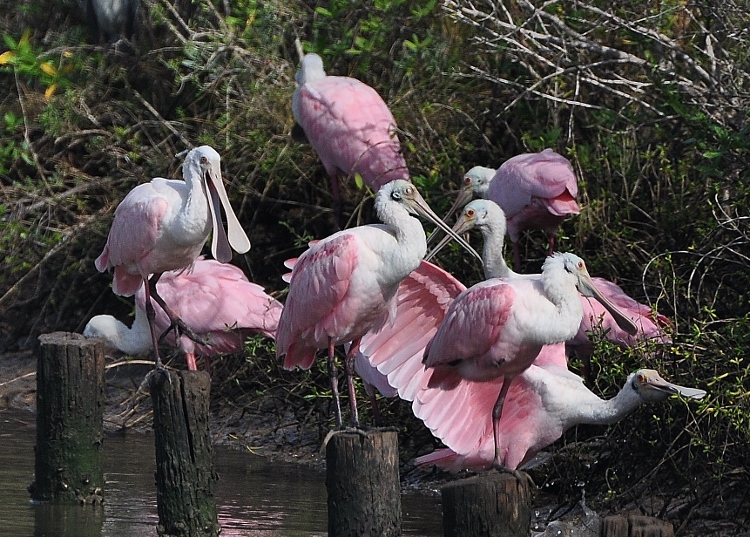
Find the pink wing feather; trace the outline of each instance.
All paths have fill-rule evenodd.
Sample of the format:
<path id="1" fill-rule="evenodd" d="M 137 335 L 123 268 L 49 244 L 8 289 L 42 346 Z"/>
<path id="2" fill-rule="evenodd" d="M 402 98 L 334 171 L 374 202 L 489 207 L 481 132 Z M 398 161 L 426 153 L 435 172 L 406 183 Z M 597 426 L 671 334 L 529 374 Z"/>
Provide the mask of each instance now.
<path id="1" fill-rule="evenodd" d="M 347 175 L 360 174 L 367 185 L 376 190 L 382 185 L 395 179 L 409 179 L 409 175 L 396 133 L 396 122 L 384 101 L 373 88 L 353 78 L 329 76 L 306 84 L 298 89 L 297 120 L 321 159 L 329 175 L 335 176 L 338 170 Z"/>

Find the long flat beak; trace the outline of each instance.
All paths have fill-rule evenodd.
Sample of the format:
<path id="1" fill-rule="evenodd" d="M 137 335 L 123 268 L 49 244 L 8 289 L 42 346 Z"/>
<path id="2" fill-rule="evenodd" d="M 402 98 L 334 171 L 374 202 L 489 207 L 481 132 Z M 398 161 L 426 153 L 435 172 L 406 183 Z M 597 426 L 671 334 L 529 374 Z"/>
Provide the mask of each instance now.
<path id="1" fill-rule="evenodd" d="M 453 214 L 464 206 L 472 200 L 473 195 L 471 191 L 464 188 L 462 188 L 459 192 L 453 204 L 446 214 L 442 219 L 444 221 L 448 220 Z M 433 233 L 428 240 L 428 245 L 437 237 L 437 233 Z M 440 244 L 444 245 L 442 242 Z M 434 256 L 434 252 L 432 255 Z"/>
<path id="2" fill-rule="evenodd" d="M 466 218 L 464 214 L 461 214 L 452 229 L 455 236 L 460 236 L 474 228 L 474 223 Z M 429 261 L 436 256 L 439 251 L 440 251 L 453 239 L 454 235 L 446 235 L 437 245 L 437 246 L 426 255 L 425 260 Z M 434 233 L 430 238 L 435 237 Z"/>
<path id="3" fill-rule="evenodd" d="M 446 241 L 450 238 L 457 241 L 463 248 L 481 262 L 481 257 L 463 238 L 458 235 L 442 220 L 437 216 L 427 204 L 420 194 L 417 191 L 416 194 L 412 201 L 412 207 L 417 213 L 433 223 L 441 229 L 447 234 Z"/>
<path id="4" fill-rule="evenodd" d="M 225 190 L 221 173 L 210 170 L 207 174 L 208 199 L 212 217 L 213 228 L 211 249 L 213 257 L 221 262 L 229 262 L 232 257 L 232 248 L 239 253 L 246 253 L 250 248 L 250 241 L 241 226 L 232 208 Z M 227 232 L 223 227 L 220 205 L 222 205 L 227 219 Z"/>
<path id="5" fill-rule="evenodd" d="M 606 296 L 601 293 L 595 285 L 590 276 L 587 274 L 581 274 L 579 280 L 582 285 L 579 288 L 579 292 L 585 296 L 592 297 L 599 301 L 602 305 L 612 316 L 620 328 L 632 336 L 636 334 L 638 329 L 635 323 L 615 306 Z"/>
<path id="6" fill-rule="evenodd" d="M 675 384 L 665 380 L 655 372 L 647 376 L 646 381 L 651 388 L 670 394 L 679 394 L 685 397 L 696 399 L 702 399 L 708 393 L 704 390 L 686 387 Z"/>

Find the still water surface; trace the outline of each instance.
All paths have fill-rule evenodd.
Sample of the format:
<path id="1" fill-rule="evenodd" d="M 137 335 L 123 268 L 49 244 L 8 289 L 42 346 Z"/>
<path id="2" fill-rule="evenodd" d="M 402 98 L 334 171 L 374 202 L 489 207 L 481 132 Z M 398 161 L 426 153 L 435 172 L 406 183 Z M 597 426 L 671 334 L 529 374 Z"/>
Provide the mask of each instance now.
<path id="1" fill-rule="evenodd" d="M 69 537 L 156 537 L 157 514 L 154 475 L 155 468 L 153 436 L 131 433 L 106 436 L 104 445 L 105 501 L 103 508 L 72 506 L 65 507 L 31 503 L 26 488 L 34 479 L 35 415 L 27 411 L 0 411 L 0 536 Z M 272 463 L 261 457 L 217 445 L 214 450 L 214 461 L 219 477 L 216 491 L 218 515 L 223 537 L 314 537 L 327 535 L 327 513 L 325 474 L 298 464 Z M 416 494 L 402 496 L 403 534 L 415 537 L 442 537 L 442 513 L 439 499 Z"/>

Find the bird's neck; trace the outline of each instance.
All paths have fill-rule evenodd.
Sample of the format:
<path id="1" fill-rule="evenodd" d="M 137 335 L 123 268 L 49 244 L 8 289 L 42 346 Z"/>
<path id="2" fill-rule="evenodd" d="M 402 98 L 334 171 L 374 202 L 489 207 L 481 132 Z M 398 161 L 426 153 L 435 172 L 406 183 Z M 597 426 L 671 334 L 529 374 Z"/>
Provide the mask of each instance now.
<path id="1" fill-rule="evenodd" d="M 554 325 L 561 334 L 557 335 L 563 339 L 556 339 L 555 342 L 567 341 L 576 335 L 583 317 L 583 310 L 579 294 L 576 288 L 565 275 L 565 269 L 561 267 L 556 267 L 542 272 L 541 282 L 545 296 L 555 306 L 558 318 Z"/>
<path id="2" fill-rule="evenodd" d="M 587 404 L 579 405 L 578 409 L 581 414 L 580 423 L 595 424 L 603 424 L 603 425 L 615 423 L 631 412 L 637 407 L 644 402 L 642 398 L 628 384 L 614 397 L 608 400 L 604 400 L 599 398 Z"/>
<path id="3" fill-rule="evenodd" d="M 503 256 L 504 240 L 504 231 L 499 230 L 490 225 L 481 229 L 484 241 L 482 258 L 485 278 L 507 278 L 514 274 L 508 266 Z"/>
<path id="4" fill-rule="evenodd" d="M 206 184 L 201 178 L 201 171 L 197 165 L 186 162 L 183 168 L 183 177 L 186 185 L 187 193 L 183 200 L 181 209 L 177 217 L 182 229 L 178 238 L 184 238 L 187 243 L 199 242 L 201 236 L 207 237 L 212 225 L 212 220 L 209 211 L 208 196 L 210 195 Z"/>

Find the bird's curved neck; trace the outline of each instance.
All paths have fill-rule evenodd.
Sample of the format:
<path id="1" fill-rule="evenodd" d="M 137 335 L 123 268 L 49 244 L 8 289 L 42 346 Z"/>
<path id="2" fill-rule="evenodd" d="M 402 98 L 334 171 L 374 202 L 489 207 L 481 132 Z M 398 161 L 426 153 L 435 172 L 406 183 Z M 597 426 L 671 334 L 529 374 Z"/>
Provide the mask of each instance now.
<path id="1" fill-rule="evenodd" d="M 595 424 L 611 424 L 618 421 L 631 412 L 637 407 L 644 402 L 642 398 L 627 383 L 614 398 L 606 400 L 597 398 L 593 401 L 588 402 L 588 404 L 578 405 L 578 409 L 581 414 L 580 423 Z"/>
<path id="2" fill-rule="evenodd" d="M 379 218 L 384 223 L 399 245 L 398 256 L 393 259 L 393 263 L 403 263 L 407 274 L 416 268 L 425 256 L 427 248 L 426 237 L 422 223 L 417 218 L 410 215 L 402 206 L 381 206 L 378 211 Z"/>
<path id="3" fill-rule="evenodd" d="M 481 228 L 484 242 L 482 255 L 485 278 L 507 278 L 516 275 L 508 266 L 503 256 L 504 242 L 504 231 L 497 228 L 490 224 Z"/>

